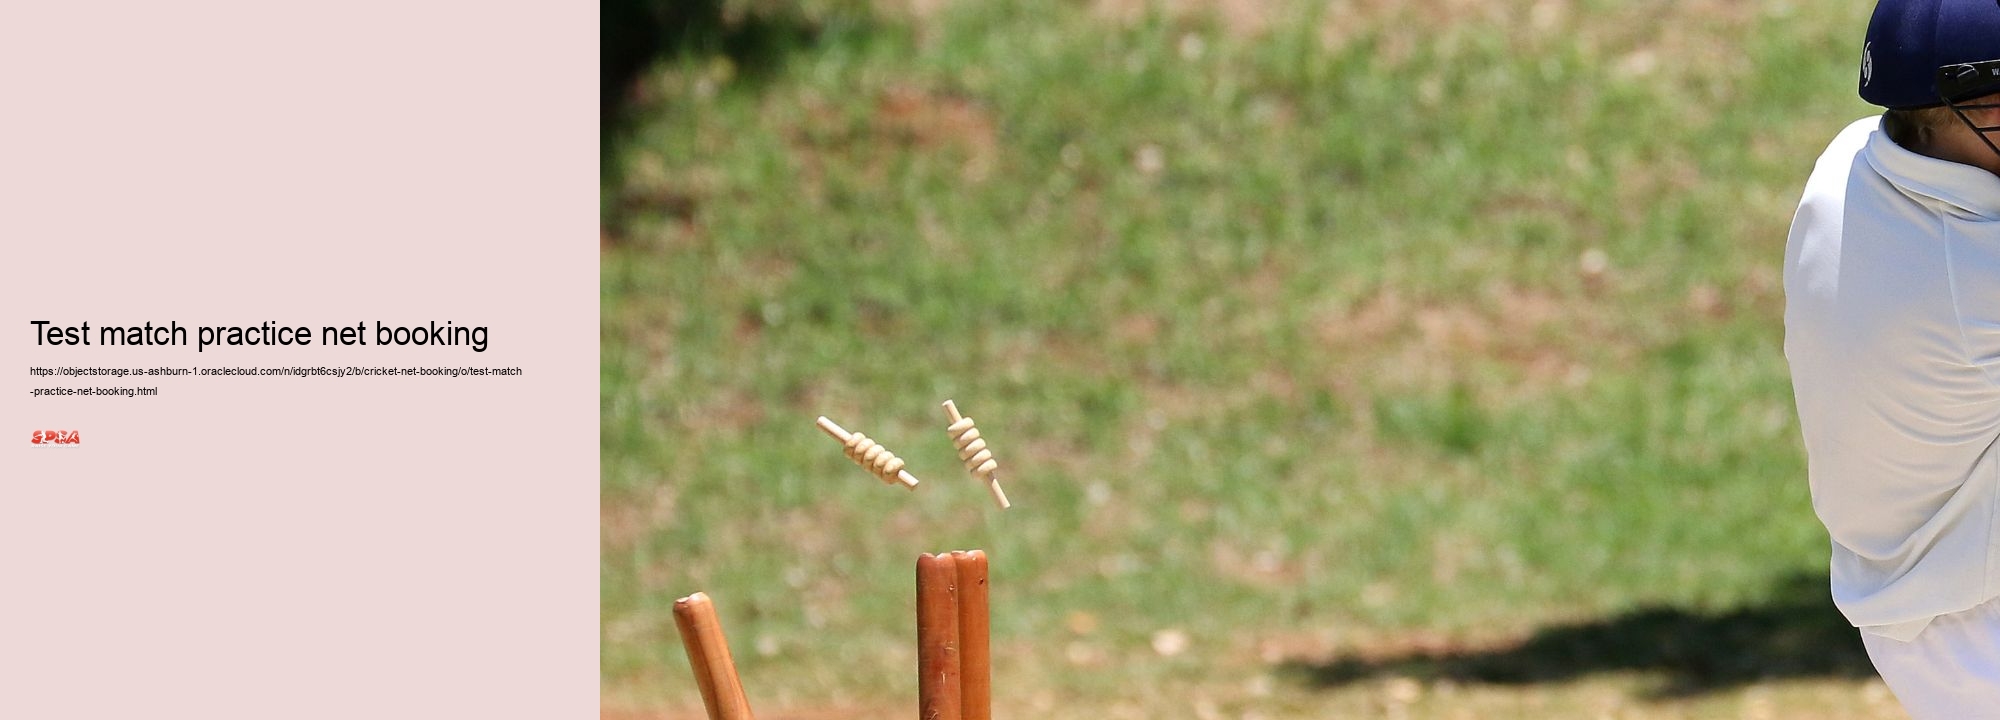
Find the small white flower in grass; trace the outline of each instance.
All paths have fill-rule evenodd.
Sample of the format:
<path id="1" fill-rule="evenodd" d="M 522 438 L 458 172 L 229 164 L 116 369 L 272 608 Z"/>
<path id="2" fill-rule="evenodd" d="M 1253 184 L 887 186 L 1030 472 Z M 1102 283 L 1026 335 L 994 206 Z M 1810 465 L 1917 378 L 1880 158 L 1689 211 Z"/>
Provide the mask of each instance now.
<path id="1" fill-rule="evenodd" d="M 1151 645 L 1157 654 L 1163 657 L 1171 657 L 1179 655 L 1187 649 L 1190 641 L 1188 635 L 1182 630 L 1175 628 L 1159 630 L 1152 636 Z"/>
<path id="2" fill-rule="evenodd" d="M 1143 145 L 1137 152 L 1135 159 L 1135 167 L 1141 172 L 1148 175 L 1156 175 L 1163 171 L 1165 166 L 1165 159 L 1164 152 L 1158 145 L 1152 144 Z"/>
<path id="3" fill-rule="evenodd" d="M 1609 257 L 1601 248 L 1589 248 L 1579 256 L 1579 272 L 1587 278 L 1595 279 L 1604 275 L 1609 270 Z"/>
<path id="4" fill-rule="evenodd" d="M 1187 33 L 1180 38 L 1178 49 L 1183 60 L 1192 61 L 1199 59 L 1205 53 L 1205 43 L 1199 35 L 1194 33 Z"/>

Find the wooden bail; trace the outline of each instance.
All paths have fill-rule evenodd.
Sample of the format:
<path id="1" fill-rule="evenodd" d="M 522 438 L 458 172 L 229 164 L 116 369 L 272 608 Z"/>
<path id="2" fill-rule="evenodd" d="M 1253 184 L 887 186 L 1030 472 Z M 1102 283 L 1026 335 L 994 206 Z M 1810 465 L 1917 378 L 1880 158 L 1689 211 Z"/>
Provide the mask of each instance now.
<path id="1" fill-rule="evenodd" d="M 697 684 L 710 720 L 754 720 L 712 601 L 703 593 L 697 592 L 674 603 L 674 616 L 694 673 Z"/>
<path id="2" fill-rule="evenodd" d="M 847 456 L 856 463 L 879 477 L 883 482 L 891 484 L 901 483 L 906 489 L 914 490 L 920 481 L 903 469 L 906 463 L 877 442 L 858 432 L 851 433 L 827 417 L 819 416 L 815 424 L 825 433 L 843 444 Z"/>
<path id="3" fill-rule="evenodd" d="M 988 561 L 984 551 L 976 550 L 952 552 L 956 564 L 961 685 L 961 720 L 991 720 L 990 611 L 988 596 Z"/>
<path id="4" fill-rule="evenodd" d="M 936 555 L 921 554 L 917 562 L 917 616 L 920 720 L 961 720 L 961 670 L 956 562 L 950 553 Z"/>
<path id="5" fill-rule="evenodd" d="M 942 403 L 949 424 L 947 430 L 968 472 L 976 479 L 984 482 L 997 507 L 1004 510 L 1012 506 L 999 482 L 997 472 L 998 464 L 972 419 L 961 414 L 954 401 L 948 399 Z"/>

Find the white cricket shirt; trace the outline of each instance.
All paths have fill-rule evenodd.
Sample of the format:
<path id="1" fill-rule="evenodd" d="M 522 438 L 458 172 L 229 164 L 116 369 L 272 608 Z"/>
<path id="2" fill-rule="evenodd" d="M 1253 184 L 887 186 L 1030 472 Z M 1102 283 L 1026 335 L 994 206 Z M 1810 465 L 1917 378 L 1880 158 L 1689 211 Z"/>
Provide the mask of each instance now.
<path id="1" fill-rule="evenodd" d="M 2000 178 L 1974 167 L 1923 156 L 1894 144 L 1871 116 L 1847 126 L 1818 160 L 1792 224 L 1785 260 L 1785 344 L 1803 433 L 1814 508 L 1832 540 L 1831 583 L 1834 602 L 1853 625 L 1899 640 L 1913 639 L 1934 616 L 1966 610 L 2000 595 L 2000 552 L 1996 552 L 1996 498 L 2000 498 L 2000 465 L 1992 451 L 2000 430 Z"/>

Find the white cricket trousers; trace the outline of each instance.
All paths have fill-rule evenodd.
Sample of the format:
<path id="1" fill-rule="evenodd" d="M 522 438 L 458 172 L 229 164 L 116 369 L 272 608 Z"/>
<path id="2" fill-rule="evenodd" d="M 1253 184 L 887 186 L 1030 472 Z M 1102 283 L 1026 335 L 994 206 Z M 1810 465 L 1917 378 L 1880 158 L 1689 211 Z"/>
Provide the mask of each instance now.
<path id="1" fill-rule="evenodd" d="M 2000 719 L 2000 597 L 1964 611 L 1935 617 L 1912 641 L 1904 642 L 1862 630 L 1864 645 L 1873 665 L 1913 720 Z"/>

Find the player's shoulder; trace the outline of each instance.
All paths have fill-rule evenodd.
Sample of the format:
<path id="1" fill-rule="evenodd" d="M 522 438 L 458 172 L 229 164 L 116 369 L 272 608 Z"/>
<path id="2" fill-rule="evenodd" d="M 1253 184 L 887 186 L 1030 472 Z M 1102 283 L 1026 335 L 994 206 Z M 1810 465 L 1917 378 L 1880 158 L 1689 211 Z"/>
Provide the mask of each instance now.
<path id="1" fill-rule="evenodd" d="M 1837 197 L 1844 194 L 1849 176 L 1860 162 L 1860 157 L 1868 148 L 1873 137 L 1880 132 L 1880 115 L 1861 118 L 1848 124 L 1835 136 L 1816 161 L 1804 193 L 1806 202 L 1828 195 Z"/>
<path id="2" fill-rule="evenodd" d="M 1864 143 L 1870 134 L 1880 129 L 1882 115 L 1876 114 L 1856 119 L 1850 123 L 1836 136 L 1835 143 L 1848 142 Z"/>
<path id="3" fill-rule="evenodd" d="M 1819 162 L 1824 163 L 1830 160 L 1838 161 L 1844 166 L 1867 146 L 1872 136 L 1880 130 L 1881 118 L 1878 114 L 1852 121 L 1836 135 L 1822 154 Z"/>

